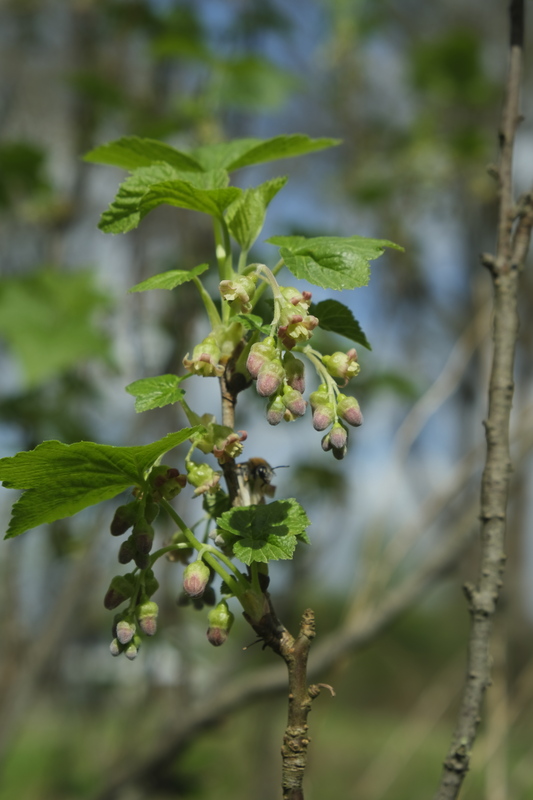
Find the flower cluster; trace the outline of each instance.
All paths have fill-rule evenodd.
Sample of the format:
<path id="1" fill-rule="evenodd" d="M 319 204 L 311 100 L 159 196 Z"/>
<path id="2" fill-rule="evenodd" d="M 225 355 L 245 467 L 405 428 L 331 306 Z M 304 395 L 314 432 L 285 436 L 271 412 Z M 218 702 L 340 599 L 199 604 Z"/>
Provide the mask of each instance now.
<path id="1" fill-rule="evenodd" d="M 308 341 L 314 329 L 319 323 L 316 317 L 307 313 L 311 303 L 311 293 L 307 291 L 301 292 L 292 287 L 280 287 L 279 312 L 279 320 L 277 330 L 277 335 L 281 343 L 290 351 L 296 344 L 302 344 Z"/>

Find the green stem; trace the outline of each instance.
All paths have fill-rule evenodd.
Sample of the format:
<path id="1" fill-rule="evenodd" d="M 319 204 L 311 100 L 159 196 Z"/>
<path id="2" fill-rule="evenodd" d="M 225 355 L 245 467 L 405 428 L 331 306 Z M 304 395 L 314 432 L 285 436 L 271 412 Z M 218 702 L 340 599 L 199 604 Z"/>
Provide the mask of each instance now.
<path id="1" fill-rule="evenodd" d="M 252 309 L 254 308 L 262 295 L 266 288 L 267 283 L 262 283 L 257 287 L 252 300 Z M 278 274 L 278 273 L 285 264 L 282 258 L 275 266 L 272 270 L 268 270 L 273 277 Z M 256 269 L 259 266 L 265 266 L 263 265 L 255 265 Z"/>
<path id="2" fill-rule="evenodd" d="M 250 571 L 251 577 L 252 590 L 259 596 L 263 594 L 260 584 L 259 580 L 258 563 L 256 562 L 252 562 Z"/>
<path id="3" fill-rule="evenodd" d="M 242 250 L 239 256 L 238 263 L 238 273 L 243 274 L 246 268 L 247 264 L 248 251 L 246 250 Z"/>
<path id="4" fill-rule="evenodd" d="M 340 390 L 332 376 L 328 372 L 321 359 L 321 354 L 313 349 L 309 344 L 303 347 L 295 347 L 294 350 L 299 352 L 306 356 L 308 360 L 312 363 L 316 371 L 321 382 L 325 382 L 328 388 L 328 397 L 330 402 L 336 407 L 336 397 L 340 394 Z M 339 420 L 335 410 L 335 421 Z"/>

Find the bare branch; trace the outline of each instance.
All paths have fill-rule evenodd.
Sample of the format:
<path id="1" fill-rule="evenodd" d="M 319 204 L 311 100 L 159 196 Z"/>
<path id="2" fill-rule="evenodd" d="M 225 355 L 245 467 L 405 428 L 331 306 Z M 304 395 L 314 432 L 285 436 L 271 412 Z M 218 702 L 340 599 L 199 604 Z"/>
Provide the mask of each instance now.
<path id="1" fill-rule="evenodd" d="M 481 487 L 481 549 L 479 575 L 476 586 L 465 586 L 472 619 L 465 684 L 456 726 L 435 800 L 452 800 L 457 797 L 470 763 L 470 755 L 476 736 L 484 693 L 490 682 L 490 661 L 489 644 L 493 618 L 501 586 L 505 563 L 504 542 L 507 504 L 511 466 L 509 451 L 509 424 L 514 385 L 513 378 L 514 353 L 518 330 L 517 303 L 517 287 L 519 272 L 523 265 L 531 226 L 527 229 L 528 212 L 521 217 L 522 228 L 519 238 L 520 244 L 515 247 L 513 229 L 517 214 L 512 191 L 512 166 L 514 141 L 519 119 L 518 107 L 521 70 L 524 9 L 522 0 L 512 0 L 510 5 L 511 27 L 511 52 L 500 136 L 501 153 L 498 174 L 499 205 L 498 238 L 496 256 L 493 260 L 483 258 L 493 277 L 494 305 L 493 358 L 489 389 L 489 413 L 485 423 L 487 452 Z M 522 260 L 515 261 L 518 250 Z"/>

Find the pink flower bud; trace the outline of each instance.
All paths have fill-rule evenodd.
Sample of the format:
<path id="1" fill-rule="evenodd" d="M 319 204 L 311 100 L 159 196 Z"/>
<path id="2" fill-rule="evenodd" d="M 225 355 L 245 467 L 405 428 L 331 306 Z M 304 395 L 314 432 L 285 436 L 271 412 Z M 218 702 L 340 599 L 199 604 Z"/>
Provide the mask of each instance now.
<path id="1" fill-rule="evenodd" d="M 362 425 L 363 417 L 357 400 L 353 397 L 347 396 L 343 394 L 339 394 L 337 400 L 337 412 L 339 416 L 349 424 L 355 427 Z"/>
<path id="2" fill-rule="evenodd" d="M 208 641 L 214 646 L 219 646 L 225 643 L 232 626 L 234 620 L 234 616 L 228 607 L 226 601 L 221 601 L 217 606 L 210 611 L 208 615 L 208 622 L 209 626 L 207 632 Z"/>
<path id="3" fill-rule="evenodd" d="M 119 642 L 116 637 L 114 638 L 111 643 L 109 647 L 110 652 L 113 657 L 117 657 L 118 656 L 122 653 L 122 649 Z"/>
<path id="4" fill-rule="evenodd" d="M 157 604 L 153 601 L 145 601 L 136 607 L 135 614 L 139 623 L 139 626 L 144 633 L 149 636 L 153 636 L 156 632 L 157 628 L 157 618 L 159 609 Z"/>
<path id="5" fill-rule="evenodd" d="M 279 359 L 275 359 L 264 363 L 259 372 L 257 382 L 257 392 L 264 397 L 268 397 L 275 393 L 279 388 L 285 376 L 285 372 Z"/>
<path id="6" fill-rule="evenodd" d="M 277 352 L 273 337 L 267 337 L 262 342 L 258 342 L 252 345 L 246 363 L 246 367 L 252 378 L 256 379 L 262 366 L 267 362 L 277 358 Z"/>
<path id="7" fill-rule="evenodd" d="M 210 568 L 202 561 L 197 560 L 187 566 L 184 572 L 183 589 L 191 598 L 201 597 L 206 587 L 210 577 Z"/>
<path id="8" fill-rule="evenodd" d="M 125 645 L 129 643 L 133 638 L 136 632 L 136 628 L 135 624 L 124 619 L 118 621 L 116 628 L 116 637 L 120 643 L 120 644 Z"/>
<path id="9" fill-rule="evenodd" d="M 309 399 L 313 413 L 312 422 L 315 430 L 320 431 L 324 430 L 331 425 L 335 418 L 335 411 L 334 406 L 330 399 L 326 384 L 321 384 L 315 392 L 312 392 Z"/>
<path id="10" fill-rule="evenodd" d="M 333 426 L 330 432 L 330 438 L 331 444 L 334 449 L 341 449 L 345 447 L 347 443 L 348 434 L 347 430 L 341 423 L 337 422 Z"/>
<path id="11" fill-rule="evenodd" d="M 294 417 L 299 417 L 304 415 L 306 410 L 307 404 L 300 392 L 287 386 L 286 385 L 282 398 L 283 403 L 288 411 L 289 410 Z"/>
<path id="12" fill-rule="evenodd" d="M 270 425 L 274 426 L 280 423 L 284 416 L 285 408 L 281 395 L 277 394 L 271 397 L 268 402 L 266 416 L 267 420 Z"/>

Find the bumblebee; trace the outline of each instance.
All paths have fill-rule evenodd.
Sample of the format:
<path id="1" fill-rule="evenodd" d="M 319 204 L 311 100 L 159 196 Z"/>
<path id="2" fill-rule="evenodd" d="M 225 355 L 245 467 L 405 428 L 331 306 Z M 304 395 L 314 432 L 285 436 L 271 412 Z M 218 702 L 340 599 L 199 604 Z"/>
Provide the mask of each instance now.
<path id="1" fill-rule="evenodd" d="M 274 475 L 275 468 L 271 467 L 265 459 L 258 457 L 249 459 L 246 463 L 238 464 L 236 469 L 239 488 L 239 493 L 233 505 L 244 506 L 261 504 L 265 504 L 265 497 L 273 497 L 276 489 L 272 482 Z"/>

